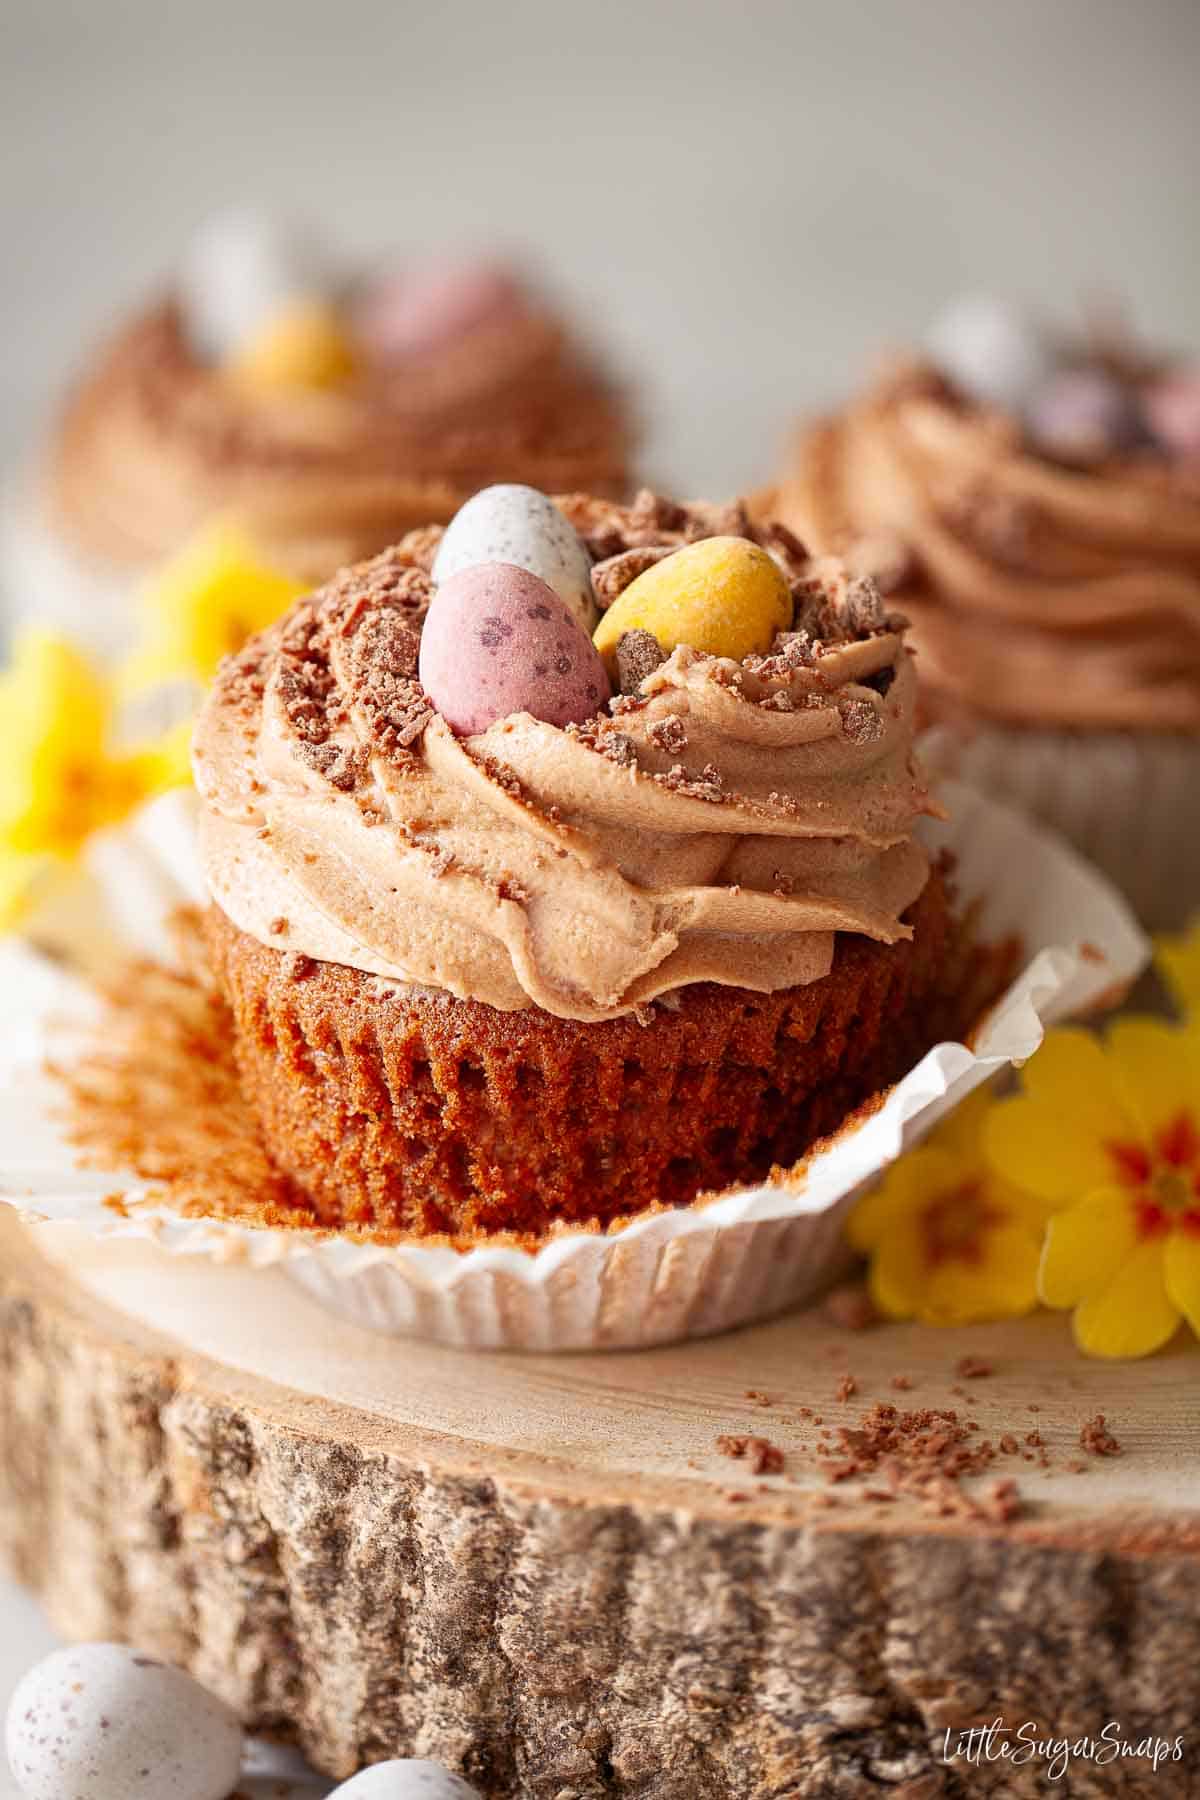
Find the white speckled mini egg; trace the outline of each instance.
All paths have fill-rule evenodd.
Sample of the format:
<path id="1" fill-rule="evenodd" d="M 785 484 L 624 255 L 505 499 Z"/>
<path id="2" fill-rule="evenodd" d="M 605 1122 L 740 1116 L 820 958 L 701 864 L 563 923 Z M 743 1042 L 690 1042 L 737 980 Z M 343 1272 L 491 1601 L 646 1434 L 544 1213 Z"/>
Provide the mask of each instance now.
<path id="1" fill-rule="evenodd" d="M 329 292 L 335 279 L 328 259 L 317 245 L 292 226 L 250 213 L 236 212 L 210 218 L 195 234 L 180 263 L 176 290 L 188 341 L 199 356 L 218 363 L 228 359 L 274 317 L 299 300 L 319 298 Z"/>
<path id="2" fill-rule="evenodd" d="M 1054 358 L 1050 347 L 1036 323 L 1017 308 L 995 298 L 980 295 L 960 298 L 945 309 L 929 332 L 928 347 L 936 363 L 947 377 L 974 400 L 1018 414 L 1053 370 Z"/>
<path id="3" fill-rule="evenodd" d="M 57 1650 L 28 1671 L 13 1694 L 7 1717 L 6 1746 L 12 1773 L 26 1800 L 224 1800 L 237 1786 L 244 1734 L 235 1713 L 183 1671 L 120 1645 L 97 1643 Z"/>
<path id="4" fill-rule="evenodd" d="M 361 1772 L 335 1790 L 329 1800 L 479 1800 L 478 1791 L 460 1777 L 436 1763 L 427 1760 L 399 1759 L 375 1765 Z"/>
<path id="5" fill-rule="evenodd" d="M 530 571 L 552 588 L 590 636 L 598 617 L 590 580 L 591 561 L 585 545 L 566 517 L 544 493 L 523 484 L 498 484 L 479 491 L 460 508 L 445 530 L 431 573 L 438 584 L 467 568 L 484 563 L 510 563 Z"/>

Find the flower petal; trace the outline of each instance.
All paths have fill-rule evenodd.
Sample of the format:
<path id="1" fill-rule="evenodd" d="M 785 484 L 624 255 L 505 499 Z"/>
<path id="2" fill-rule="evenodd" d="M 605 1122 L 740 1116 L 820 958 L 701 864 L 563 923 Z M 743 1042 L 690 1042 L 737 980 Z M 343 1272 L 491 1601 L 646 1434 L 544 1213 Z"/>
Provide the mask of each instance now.
<path id="1" fill-rule="evenodd" d="M 1178 1328 L 1181 1313 L 1168 1294 L 1164 1276 L 1164 1239 L 1156 1238 L 1141 1242 L 1103 1290 L 1094 1293 L 1077 1307 L 1073 1320 L 1074 1335 L 1080 1348 L 1090 1355 L 1113 1358 L 1138 1357 L 1152 1353 L 1167 1343 Z"/>
<path id="2" fill-rule="evenodd" d="M 1151 1017 L 1130 1015 L 1113 1021 L 1106 1034 L 1112 1068 L 1125 1104 L 1137 1121 L 1141 1141 L 1153 1137 L 1184 1113 L 1200 1118 L 1200 1092 L 1186 1037 L 1179 1027 Z"/>
<path id="3" fill-rule="evenodd" d="M 1003 1226 L 986 1234 L 981 1259 L 971 1262 L 949 1257 L 932 1268 L 915 1312 L 922 1321 L 931 1324 L 961 1324 L 1024 1315 L 1037 1305 L 1037 1279 L 1040 1239 L 1018 1226 Z"/>
<path id="4" fill-rule="evenodd" d="M 1129 1196 L 1119 1190 L 1107 1189 L 1093 1192 L 1074 1205 L 1054 1215 L 1048 1225 L 1039 1274 L 1039 1290 L 1042 1300 L 1053 1308 L 1075 1307 L 1090 1294 L 1104 1290 L 1138 1245 L 1136 1213 Z"/>
<path id="5" fill-rule="evenodd" d="M 913 1220 L 905 1219 L 888 1232 L 872 1260 L 868 1278 L 869 1291 L 879 1311 L 889 1317 L 903 1319 L 915 1317 L 919 1310 L 927 1272 L 927 1265 L 921 1233 Z"/>
<path id="6" fill-rule="evenodd" d="M 1177 1228 L 1170 1236 L 1164 1249 L 1164 1270 L 1166 1289 L 1170 1300 L 1185 1316 L 1195 1333 L 1200 1337 L 1200 1232 L 1191 1229 Z"/>
<path id="7" fill-rule="evenodd" d="M 982 1137 L 985 1120 L 997 1103 L 996 1095 L 988 1085 L 978 1089 L 961 1102 L 938 1125 L 928 1141 L 932 1146 L 946 1151 L 965 1160 L 977 1163 L 982 1160 Z"/>
<path id="8" fill-rule="evenodd" d="M 1097 1128 L 1074 1111 L 1070 1099 L 1055 1105 L 1026 1094 L 999 1102 L 984 1126 L 984 1151 L 990 1165 L 1002 1179 L 1056 1207 L 1066 1204 L 1113 1180 L 1114 1165 Z"/>
<path id="9" fill-rule="evenodd" d="M 854 1247 L 865 1252 L 873 1250 L 896 1221 L 914 1214 L 939 1192 L 950 1191 L 970 1177 L 972 1171 L 955 1159 L 927 1144 L 905 1154 L 888 1167 L 878 1185 L 856 1203 L 846 1227 L 847 1236 Z"/>

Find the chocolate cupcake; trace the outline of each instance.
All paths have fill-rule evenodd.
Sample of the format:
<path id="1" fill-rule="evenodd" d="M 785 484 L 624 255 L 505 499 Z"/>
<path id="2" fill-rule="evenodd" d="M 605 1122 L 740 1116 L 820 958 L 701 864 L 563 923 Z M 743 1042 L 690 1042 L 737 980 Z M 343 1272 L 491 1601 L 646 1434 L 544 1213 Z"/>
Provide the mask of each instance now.
<path id="1" fill-rule="evenodd" d="M 870 571 L 911 618 L 925 715 L 938 727 L 924 747 L 931 762 L 1026 806 L 1065 834 L 1122 885 L 1149 925 L 1178 925 L 1200 902 L 1200 838 L 1183 828 L 1200 774 L 1200 374 L 1133 348 L 1112 334 L 1059 340 L 1003 309 L 977 303 L 946 315 L 925 358 L 904 360 L 841 412 L 803 428 L 779 485 L 762 502 L 823 551 L 845 554 L 858 571 Z"/>
<path id="2" fill-rule="evenodd" d="M 643 493 L 631 508 L 576 494 L 556 501 L 507 490 L 479 497 L 447 531 L 427 527 L 320 589 L 223 667 L 194 738 L 214 966 L 233 1015 L 240 1072 L 270 1152 L 323 1222 L 385 1236 L 445 1237 L 461 1245 L 506 1232 L 534 1242 L 562 1224 L 596 1228 L 791 1164 L 944 1037 L 962 1035 L 979 1003 L 979 963 L 913 827 L 932 806 L 913 754 L 915 676 L 899 619 L 868 580 L 809 557 L 786 529 L 753 526 L 742 507 L 682 506 Z"/>
<path id="3" fill-rule="evenodd" d="M 72 629 L 103 650 L 125 645 L 133 627 L 130 588 L 215 513 L 234 514 L 271 565 L 304 581 L 321 582 L 340 566 L 376 552 L 422 522 L 446 519 L 485 482 L 506 479 L 620 494 L 626 482 L 631 433 L 624 401 L 537 289 L 509 269 L 484 262 L 411 262 L 391 271 L 350 273 L 260 220 L 220 220 L 196 238 L 173 282 L 99 350 L 71 395 L 32 492 L 9 510 L 6 578 L 15 605 Z"/>

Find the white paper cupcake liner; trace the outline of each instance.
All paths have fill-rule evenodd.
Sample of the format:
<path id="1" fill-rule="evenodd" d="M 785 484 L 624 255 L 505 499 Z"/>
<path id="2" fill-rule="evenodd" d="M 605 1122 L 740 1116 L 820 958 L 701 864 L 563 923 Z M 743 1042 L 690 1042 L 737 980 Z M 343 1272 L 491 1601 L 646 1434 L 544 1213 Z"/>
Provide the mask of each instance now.
<path id="1" fill-rule="evenodd" d="M 1146 963 L 1149 946 L 1122 898 L 1057 837 L 971 789 L 950 783 L 943 792 L 952 820 L 928 828 L 930 847 L 955 851 L 961 900 L 980 902 L 980 933 L 986 940 L 1018 933 L 1027 953 L 1024 967 L 967 1046 L 944 1042 L 930 1051 L 871 1116 L 847 1129 L 809 1162 L 802 1181 L 736 1188 L 705 1204 L 645 1217 L 610 1235 L 563 1232 L 535 1253 L 488 1246 L 462 1253 L 422 1245 L 380 1246 L 299 1229 L 277 1230 L 179 1216 L 125 1172 L 80 1170 L 61 1123 L 62 1091 L 45 1070 L 46 1057 L 85 1044 L 99 1006 L 91 989 L 26 946 L 10 942 L 0 955 L 7 1009 L 0 1045 L 0 1199 L 37 1218 L 76 1221 L 100 1238 L 151 1236 L 169 1252 L 279 1265 L 325 1304 L 376 1330 L 468 1347 L 555 1350 L 645 1346 L 715 1333 L 811 1300 L 847 1266 L 842 1224 L 853 1197 L 979 1083 L 1036 1051 L 1047 1025 L 1119 999 Z M 200 898 L 190 796 L 172 795 L 153 803 L 130 826 L 99 838 L 90 856 L 98 916 L 143 952 L 166 953 L 165 916 L 174 904 Z"/>
<path id="2" fill-rule="evenodd" d="M 984 723 L 969 727 L 937 726 L 926 734 L 920 746 L 924 763 L 935 775 L 960 779 L 978 790 L 1018 807 L 1059 832 L 1120 888 L 1148 930 L 1179 930 L 1200 910 L 1200 738 L 1179 734 L 1037 730 Z"/>

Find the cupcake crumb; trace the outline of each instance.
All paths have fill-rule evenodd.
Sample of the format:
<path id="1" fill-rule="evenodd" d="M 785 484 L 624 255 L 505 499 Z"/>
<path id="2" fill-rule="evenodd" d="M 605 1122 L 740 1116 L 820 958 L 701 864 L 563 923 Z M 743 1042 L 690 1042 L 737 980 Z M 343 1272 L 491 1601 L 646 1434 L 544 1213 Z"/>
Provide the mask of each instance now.
<path id="1" fill-rule="evenodd" d="M 784 1468 L 785 1459 L 783 1450 L 766 1437 L 750 1434 L 721 1434 L 716 1440 L 716 1447 L 719 1453 L 730 1458 L 748 1460 L 753 1475 L 779 1474 Z"/>
<path id="2" fill-rule="evenodd" d="M 1080 1445 L 1088 1454 L 1098 1457 L 1110 1457 L 1122 1454 L 1122 1447 L 1113 1434 L 1108 1430 L 1104 1413 L 1097 1413 L 1093 1418 L 1085 1423 L 1081 1429 L 1079 1439 Z"/>

